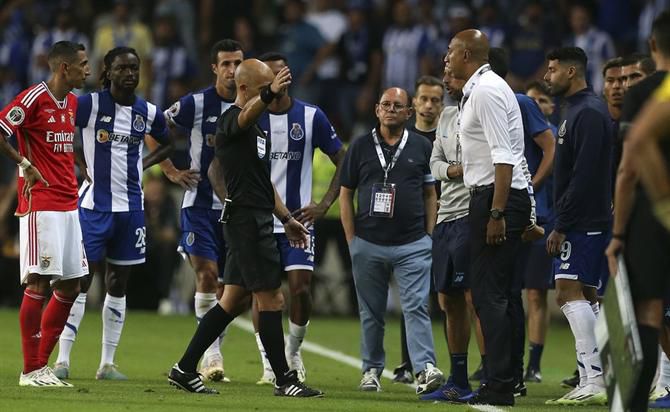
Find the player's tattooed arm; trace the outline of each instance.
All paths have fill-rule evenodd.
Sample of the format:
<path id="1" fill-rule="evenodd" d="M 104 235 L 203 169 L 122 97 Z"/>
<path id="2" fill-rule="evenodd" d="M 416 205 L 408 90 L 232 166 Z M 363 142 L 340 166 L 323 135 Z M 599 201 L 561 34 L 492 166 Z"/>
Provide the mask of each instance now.
<path id="1" fill-rule="evenodd" d="M 302 224 L 308 227 L 316 222 L 315 221 L 323 217 L 338 197 L 340 189 L 340 174 L 343 161 L 346 153 L 346 149 L 342 148 L 335 153 L 329 156 L 336 169 L 331 180 L 328 190 L 319 203 L 312 202 L 308 205 L 293 212 L 293 216 Z"/>

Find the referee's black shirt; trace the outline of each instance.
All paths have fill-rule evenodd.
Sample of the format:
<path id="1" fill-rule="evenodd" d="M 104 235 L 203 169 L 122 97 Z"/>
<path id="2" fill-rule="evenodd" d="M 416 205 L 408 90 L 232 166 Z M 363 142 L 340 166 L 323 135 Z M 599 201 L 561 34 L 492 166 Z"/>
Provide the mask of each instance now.
<path id="1" fill-rule="evenodd" d="M 233 207 L 237 208 L 242 207 L 267 210 L 273 210 L 275 206 L 274 201 L 274 192 L 270 176 L 270 161 L 271 145 L 270 138 L 255 124 L 247 129 L 241 129 L 238 122 L 238 117 L 242 109 L 233 105 L 219 117 L 217 124 L 217 131 L 215 143 L 215 154 L 222 166 L 227 188 L 228 196 L 232 201 Z"/>

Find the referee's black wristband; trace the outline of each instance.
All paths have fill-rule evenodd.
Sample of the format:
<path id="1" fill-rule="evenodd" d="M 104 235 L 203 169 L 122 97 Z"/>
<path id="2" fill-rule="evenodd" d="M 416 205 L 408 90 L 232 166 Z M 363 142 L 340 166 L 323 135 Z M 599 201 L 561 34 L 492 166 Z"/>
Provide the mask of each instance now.
<path id="1" fill-rule="evenodd" d="M 616 234 L 612 234 L 612 238 L 620 240 L 625 240 L 625 233 L 620 233 Z"/>
<path id="2" fill-rule="evenodd" d="M 293 218 L 292 214 L 290 213 L 288 213 L 288 214 L 280 219 L 280 221 L 283 225 L 285 224 Z"/>
<path id="3" fill-rule="evenodd" d="M 270 86 L 268 85 L 261 90 L 260 95 L 260 99 L 267 105 L 268 105 L 276 98 L 277 94 L 273 92 L 272 91 Z"/>

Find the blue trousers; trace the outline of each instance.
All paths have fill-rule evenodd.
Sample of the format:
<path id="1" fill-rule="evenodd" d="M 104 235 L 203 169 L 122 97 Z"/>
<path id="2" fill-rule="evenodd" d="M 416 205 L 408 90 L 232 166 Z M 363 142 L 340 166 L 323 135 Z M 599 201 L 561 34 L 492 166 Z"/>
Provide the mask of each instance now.
<path id="1" fill-rule="evenodd" d="M 361 324 L 361 346 L 362 368 L 364 372 L 372 368 L 383 369 L 385 365 L 385 354 L 383 343 L 385 322 L 384 317 L 386 308 L 390 275 L 394 276 L 399 287 L 401 307 L 404 315 L 408 349 L 413 369 L 416 374 L 425 369 L 427 363 L 436 364 L 430 317 L 428 313 L 428 300 L 431 280 L 432 240 L 427 235 L 417 241 L 397 246 L 383 246 L 366 241 L 355 236 L 350 245 L 353 273 L 358 300 L 359 313 Z"/>

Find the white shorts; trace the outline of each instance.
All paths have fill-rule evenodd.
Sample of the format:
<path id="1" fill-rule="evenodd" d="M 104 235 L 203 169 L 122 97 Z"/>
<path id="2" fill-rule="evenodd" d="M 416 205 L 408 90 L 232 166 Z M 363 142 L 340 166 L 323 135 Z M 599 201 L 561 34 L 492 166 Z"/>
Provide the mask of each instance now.
<path id="1" fill-rule="evenodd" d="M 20 281 L 24 285 L 29 274 L 34 273 L 47 276 L 53 276 L 52 281 L 71 279 L 85 276 L 89 273 L 87 261 L 83 245 L 81 229 L 77 210 L 71 211 L 36 211 L 20 218 Z"/>

